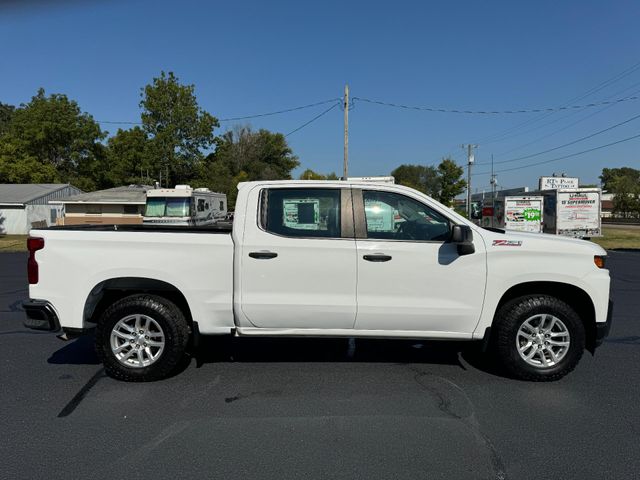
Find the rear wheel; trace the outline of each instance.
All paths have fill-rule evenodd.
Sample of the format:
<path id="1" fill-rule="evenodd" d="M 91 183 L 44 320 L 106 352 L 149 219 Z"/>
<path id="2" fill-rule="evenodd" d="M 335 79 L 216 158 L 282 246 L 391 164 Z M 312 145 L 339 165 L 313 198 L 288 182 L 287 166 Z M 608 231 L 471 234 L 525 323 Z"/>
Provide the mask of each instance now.
<path id="1" fill-rule="evenodd" d="M 574 369 L 582 356 L 585 345 L 585 330 L 582 321 L 573 309 L 566 303 L 554 297 L 546 295 L 531 295 L 517 298 L 506 303 L 498 312 L 494 326 L 495 335 L 494 340 L 496 352 L 503 366 L 509 373 L 518 378 L 535 381 L 551 381 L 561 378 Z"/>
<path id="2" fill-rule="evenodd" d="M 170 301 L 159 296 L 139 294 L 126 297 L 116 302 L 104 311 L 98 323 L 96 331 L 96 350 L 104 365 L 106 373 L 116 379 L 127 381 L 151 381 L 166 378 L 176 371 L 184 359 L 190 332 L 189 325 L 180 309 Z"/>

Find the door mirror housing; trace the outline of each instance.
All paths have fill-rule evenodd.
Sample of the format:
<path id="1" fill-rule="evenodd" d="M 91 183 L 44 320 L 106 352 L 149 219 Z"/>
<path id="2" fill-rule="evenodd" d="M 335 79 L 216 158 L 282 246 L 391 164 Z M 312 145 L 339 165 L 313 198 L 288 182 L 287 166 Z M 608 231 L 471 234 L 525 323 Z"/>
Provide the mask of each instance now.
<path id="1" fill-rule="evenodd" d="M 472 230 L 469 226 L 465 225 L 453 225 L 452 230 L 451 242 L 457 245 L 458 253 L 460 255 L 466 255 L 471 254 L 475 252 L 475 248 L 473 242 L 473 234 Z"/>

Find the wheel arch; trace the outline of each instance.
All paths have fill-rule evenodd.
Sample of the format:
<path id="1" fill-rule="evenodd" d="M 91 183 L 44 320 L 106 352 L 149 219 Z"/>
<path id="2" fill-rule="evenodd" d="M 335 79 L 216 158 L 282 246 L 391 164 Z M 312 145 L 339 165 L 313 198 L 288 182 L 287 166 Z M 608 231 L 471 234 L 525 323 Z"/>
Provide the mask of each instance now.
<path id="1" fill-rule="evenodd" d="M 137 294 L 153 294 L 170 300 L 182 311 L 190 326 L 194 323 L 189 306 L 185 296 L 177 287 L 165 281 L 142 277 L 117 277 L 102 281 L 93 287 L 85 301 L 83 313 L 83 323 L 97 323 L 100 316 L 108 306 L 125 297 Z"/>
<path id="2" fill-rule="evenodd" d="M 582 289 L 574 285 L 562 282 L 542 281 L 532 281 L 518 284 L 511 287 L 503 294 L 496 308 L 492 324 L 496 321 L 498 313 L 504 304 L 512 300 L 519 297 L 538 294 L 551 296 L 563 301 L 574 309 L 584 324 L 586 337 L 586 349 L 593 354 L 596 346 L 596 322 L 595 306 L 589 294 Z"/>

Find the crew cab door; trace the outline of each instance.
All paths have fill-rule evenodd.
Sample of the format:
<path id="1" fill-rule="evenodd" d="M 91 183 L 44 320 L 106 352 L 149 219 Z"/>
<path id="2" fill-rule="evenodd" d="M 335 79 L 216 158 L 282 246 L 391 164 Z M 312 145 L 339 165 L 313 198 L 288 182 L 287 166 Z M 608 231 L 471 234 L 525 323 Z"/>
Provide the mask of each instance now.
<path id="1" fill-rule="evenodd" d="M 460 255 L 455 244 L 449 242 L 453 223 L 446 215 L 446 210 L 439 211 L 406 192 L 371 188 L 371 190 L 353 190 L 353 194 L 358 264 L 358 283 L 357 288 L 358 310 L 355 328 L 365 330 L 395 330 L 421 332 L 432 332 L 434 336 L 466 338 L 472 333 L 480 317 L 484 295 L 486 276 L 486 257 L 482 240 L 476 237 L 474 254 Z"/>
<path id="2" fill-rule="evenodd" d="M 294 185 L 290 186 L 257 187 L 249 193 L 244 235 L 236 264 L 239 268 L 239 281 L 236 285 L 240 295 L 235 308 L 241 327 L 336 329 L 353 328 L 356 312 L 356 249 L 353 228 L 353 215 L 350 188 L 325 188 Z"/>

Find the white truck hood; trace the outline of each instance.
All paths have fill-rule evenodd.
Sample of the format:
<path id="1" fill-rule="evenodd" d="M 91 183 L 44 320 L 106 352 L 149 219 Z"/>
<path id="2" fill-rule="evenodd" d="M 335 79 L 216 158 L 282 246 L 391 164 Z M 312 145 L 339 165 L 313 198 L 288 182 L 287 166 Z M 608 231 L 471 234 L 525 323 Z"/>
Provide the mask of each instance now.
<path id="1" fill-rule="evenodd" d="M 598 245 L 590 241 L 550 234 L 511 231 L 507 230 L 501 233 L 479 228 L 478 232 L 484 239 L 488 249 L 497 248 L 509 248 L 538 251 L 547 249 L 550 252 L 559 253 L 563 252 L 572 253 L 581 253 L 593 255 L 607 255 L 606 251 Z"/>

